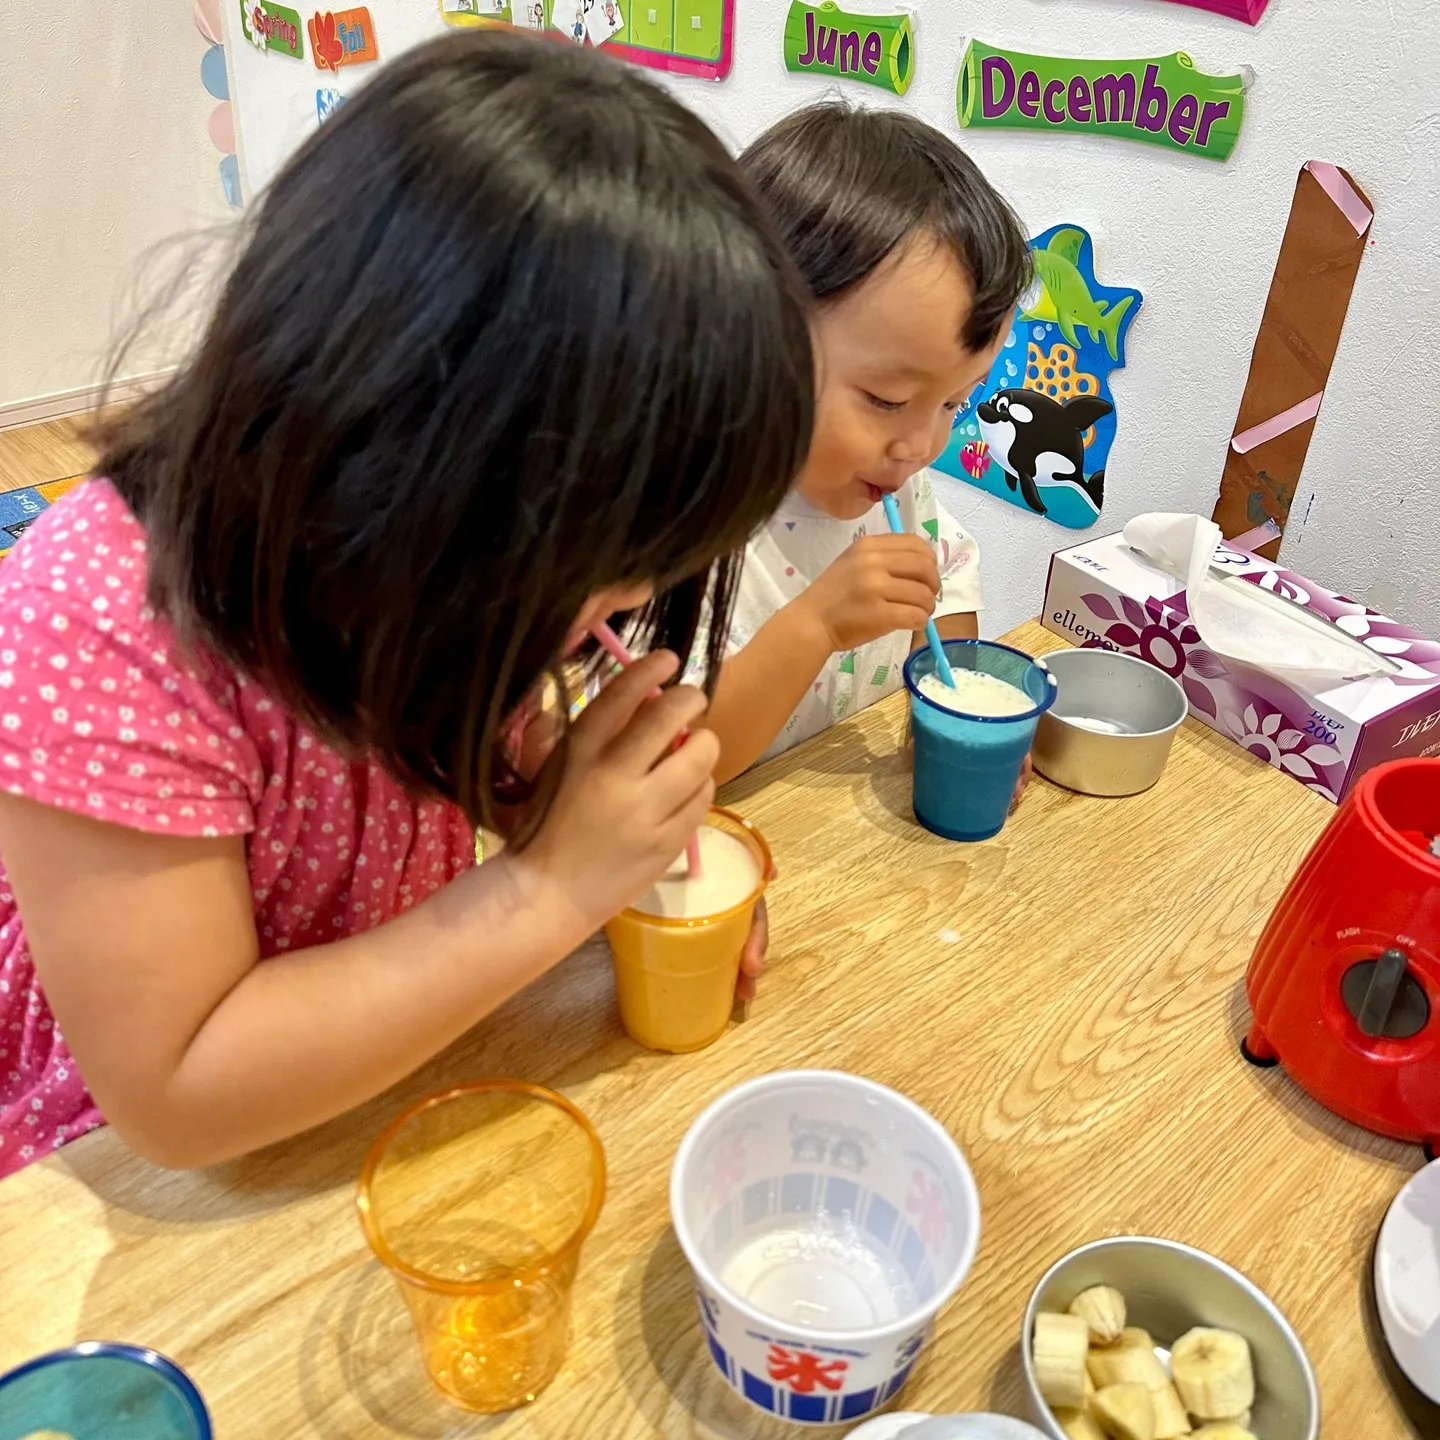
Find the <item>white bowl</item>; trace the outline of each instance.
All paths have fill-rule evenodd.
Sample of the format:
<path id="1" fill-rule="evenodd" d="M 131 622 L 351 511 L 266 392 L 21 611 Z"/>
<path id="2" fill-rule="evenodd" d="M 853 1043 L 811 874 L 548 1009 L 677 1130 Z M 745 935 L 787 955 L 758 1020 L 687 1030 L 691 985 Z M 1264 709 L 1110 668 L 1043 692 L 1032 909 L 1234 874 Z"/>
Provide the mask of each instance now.
<path id="1" fill-rule="evenodd" d="M 1399 1367 L 1421 1393 L 1440 1406 L 1440 1160 L 1427 1165 L 1409 1180 L 1392 1204 L 1381 1227 L 1374 1258 L 1374 1275 L 1377 1309 L 1386 1341 Z"/>
<path id="2" fill-rule="evenodd" d="M 1007 1416 L 982 1412 L 957 1413 L 934 1416 L 917 1412 L 892 1412 L 874 1418 L 847 1434 L 846 1440 L 1045 1440 L 1043 1434 L 1027 1423 Z"/>
<path id="3" fill-rule="evenodd" d="M 937 1313 L 964 1280 L 979 1244 L 979 1198 L 969 1167 L 944 1127 L 911 1100 L 875 1082 L 842 1072 L 789 1070 L 756 1079 L 726 1092 L 697 1118 L 681 1144 L 672 1172 L 670 1205 L 678 1240 L 691 1266 L 708 1348 L 726 1382 L 756 1407 L 794 1422 L 831 1425 L 864 1419 L 890 1403 L 908 1377 Z"/>
<path id="4" fill-rule="evenodd" d="M 1203 1325 L 1232 1330 L 1246 1337 L 1251 1349 L 1257 1391 L 1250 1429 L 1264 1440 L 1319 1440 L 1320 1400 L 1314 1372 L 1298 1336 L 1278 1308 L 1246 1277 L 1217 1258 L 1177 1242 L 1149 1237 L 1124 1237 L 1093 1242 L 1062 1257 L 1040 1278 L 1024 1315 L 1021 1348 L 1027 1396 L 1036 1424 L 1053 1440 L 1068 1440 L 1040 1393 L 1034 1372 L 1032 1344 L 1035 1315 L 1042 1311 L 1064 1311 L 1077 1294 L 1093 1285 L 1109 1284 L 1125 1295 L 1129 1323 L 1148 1330 L 1163 1351 L 1190 1328 Z"/>

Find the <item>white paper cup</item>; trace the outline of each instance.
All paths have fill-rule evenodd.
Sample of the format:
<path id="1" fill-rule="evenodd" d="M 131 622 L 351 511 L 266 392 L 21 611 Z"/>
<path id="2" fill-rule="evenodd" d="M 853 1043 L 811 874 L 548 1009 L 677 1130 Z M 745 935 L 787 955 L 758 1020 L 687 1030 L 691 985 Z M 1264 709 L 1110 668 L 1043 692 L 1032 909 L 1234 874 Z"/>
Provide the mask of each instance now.
<path id="1" fill-rule="evenodd" d="M 936 1315 L 967 1274 L 979 1245 L 980 1201 L 970 1169 L 955 1143 L 935 1119 L 902 1095 L 872 1081 L 837 1071 L 787 1071 L 765 1076 L 729 1090 L 699 1115 L 681 1144 L 671 1176 L 671 1211 L 680 1244 L 693 1270 L 706 1342 L 727 1384 L 758 1408 L 801 1424 L 831 1424 L 862 1419 L 889 1403 L 907 1379 Z"/>

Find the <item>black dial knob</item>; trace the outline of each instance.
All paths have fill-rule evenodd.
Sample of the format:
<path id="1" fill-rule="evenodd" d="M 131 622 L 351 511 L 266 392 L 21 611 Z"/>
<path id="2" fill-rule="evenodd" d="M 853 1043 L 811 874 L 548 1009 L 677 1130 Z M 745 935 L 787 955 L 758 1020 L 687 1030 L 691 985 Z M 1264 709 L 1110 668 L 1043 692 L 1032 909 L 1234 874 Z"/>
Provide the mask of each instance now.
<path id="1" fill-rule="evenodd" d="M 1342 979 L 1342 999 L 1363 1033 L 1374 1038 L 1407 1039 L 1419 1033 L 1430 1020 L 1430 1004 L 1424 988 L 1409 966 L 1409 957 L 1399 948 L 1385 950 L 1378 960 L 1363 961 L 1349 968 Z"/>

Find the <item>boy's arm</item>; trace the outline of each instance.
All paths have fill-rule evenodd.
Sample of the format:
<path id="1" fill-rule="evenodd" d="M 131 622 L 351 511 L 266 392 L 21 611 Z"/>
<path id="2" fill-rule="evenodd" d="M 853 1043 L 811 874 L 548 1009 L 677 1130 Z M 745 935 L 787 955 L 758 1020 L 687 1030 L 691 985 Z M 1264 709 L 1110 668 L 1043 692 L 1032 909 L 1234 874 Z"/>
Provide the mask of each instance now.
<path id="1" fill-rule="evenodd" d="M 978 615 L 974 611 L 937 616 L 934 623 L 942 640 L 957 639 L 978 639 Z M 913 648 L 927 643 L 924 631 L 915 634 Z"/>
<path id="2" fill-rule="evenodd" d="M 833 650 L 824 626 L 812 620 L 799 599 L 781 608 L 762 626 L 751 641 L 723 664 L 710 708 L 700 723 L 715 732 L 722 748 L 715 775 L 717 785 L 737 776 L 755 762 L 779 733 L 831 655 Z"/>
<path id="3" fill-rule="evenodd" d="M 778 610 L 745 647 L 724 663 L 711 705 L 701 723 L 716 732 L 722 750 L 714 776 L 719 785 L 752 765 L 777 736 L 833 652 L 855 648 L 882 635 L 921 627 L 933 610 L 940 580 L 934 554 L 927 542 L 914 535 L 884 535 L 859 538 L 796 598 Z"/>

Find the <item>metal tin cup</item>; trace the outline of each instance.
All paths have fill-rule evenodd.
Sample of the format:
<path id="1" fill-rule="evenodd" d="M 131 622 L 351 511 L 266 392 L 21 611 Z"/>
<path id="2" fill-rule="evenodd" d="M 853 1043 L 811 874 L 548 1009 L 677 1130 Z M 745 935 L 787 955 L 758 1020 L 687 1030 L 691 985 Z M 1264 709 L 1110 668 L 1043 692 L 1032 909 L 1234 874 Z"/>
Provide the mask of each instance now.
<path id="1" fill-rule="evenodd" d="M 51 1431 L 78 1440 L 211 1440 L 213 1432 L 205 1405 L 192 1381 L 178 1366 L 153 1350 L 139 1346 L 89 1341 L 39 1356 L 0 1377 L 0 1435 L 7 1440 Z"/>
<path id="2" fill-rule="evenodd" d="M 795 1423 L 829 1425 L 862 1419 L 888 1404 L 904 1384 L 929 1334 L 934 1317 L 963 1281 L 977 1250 L 980 1221 L 978 1192 L 966 1161 L 942 1125 L 909 1099 L 874 1082 L 837 1071 L 787 1071 L 758 1078 L 726 1092 L 698 1117 L 681 1144 L 671 1176 L 671 1209 L 678 1240 L 692 1268 L 707 1346 L 725 1381 L 754 1406 Z"/>
<path id="3" fill-rule="evenodd" d="M 1240 1272 L 1203 1251 L 1170 1240 L 1134 1236 L 1102 1239 L 1083 1246 L 1058 1259 L 1041 1278 L 1032 1293 L 1022 1321 L 1021 1360 L 1029 1408 L 1038 1427 L 1053 1440 L 1066 1440 L 1067 1433 L 1042 1397 L 1034 1367 L 1033 1340 L 1035 1317 L 1040 1311 L 1064 1312 L 1078 1293 L 1095 1285 L 1115 1286 L 1126 1298 L 1128 1322 L 1151 1333 L 1159 1359 L 1168 1364 L 1169 1345 L 1194 1326 L 1229 1329 L 1245 1337 L 1251 1349 L 1256 1389 L 1252 1419 L 1246 1427 L 1265 1440 L 1318 1440 L 1320 1433 L 1320 1399 L 1314 1371 L 1297 1334 L 1273 1302 Z"/>
<path id="4" fill-rule="evenodd" d="M 1176 734 L 1189 709 L 1183 689 L 1170 675 L 1142 659 L 1112 651 L 1093 648 L 1055 651 L 1044 658 L 1058 688 L 1051 710 L 1040 717 L 1033 748 L 1034 767 L 1049 780 L 1068 789 L 1095 796 L 1115 797 L 1135 794 L 1154 786 L 1165 766 Z"/>

